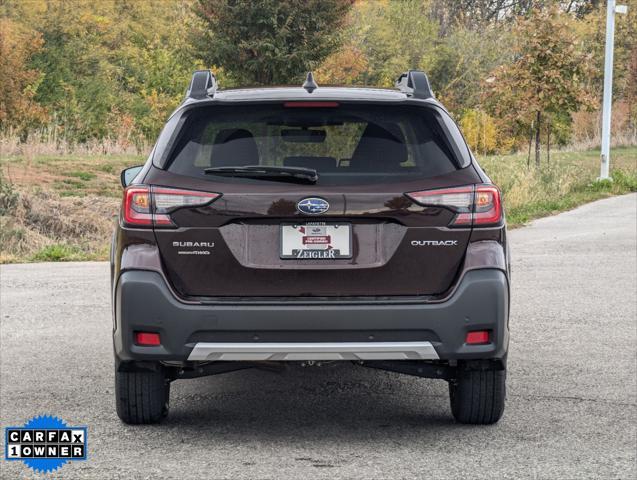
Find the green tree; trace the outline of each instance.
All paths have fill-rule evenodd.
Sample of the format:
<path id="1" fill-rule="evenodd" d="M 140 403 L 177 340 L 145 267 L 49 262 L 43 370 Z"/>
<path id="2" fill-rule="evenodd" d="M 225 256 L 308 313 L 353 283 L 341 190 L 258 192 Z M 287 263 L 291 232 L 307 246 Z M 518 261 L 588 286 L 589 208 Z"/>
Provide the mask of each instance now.
<path id="1" fill-rule="evenodd" d="M 491 69 L 501 63 L 503 54 L 500 45 L 506 41 L 507 29 L 483 27 L 479 30 L 473 30 L 461 24 L 443 31 L 438 25 L 436 9 L 452 9 L 447 3 L 441 4 L 432 0 L 413 0 L 389 1 L 367 0 L 356 4 L 351 13 L 351 21 L 345 32 L 346 42 L 342 49 L 328 58 L 320 69 L 321 77 L 344 84 L 360 84 L 392 86 L 400 73 L 411 68 L 419 68 L 427 72 L 436 96 L 440 98 L 449 109 L 458 113 L 478 105 L 481 98 L 481 82 Z"/>
<path id="2" fill-rule="evenodd" d="M 360 52 L 367 62 L 367 67 L 353 83 L 378 86 L 393 86 L 399 74 L 408 69 L 430 64 L 438 39 L 437 25 L 429 19 L 429 0 L 403 0 L 396 2 L 369 0 L 357 3 L 351 14 L 351 24 L 347 30 L 348 44 L 353 49 Z"/>
<path id="3" fill-rule="evenodd" d="M 544 10 L 536 10 L 527 18 L 520 18 L 513 30 L 514 41 L 512 47 L 513 59 L 511 63 L 497 67 L 486 81 L 486 98 L 491 110 L 496 117 L 509 120 L 511 125 L 518 128 L 518 134 L 527 131 L 533 124 L 535 135 L 535 161 L 539 166 L 540 158 L 541 132 L 546 132 L 548 143 L 552 129 L 557 125 L 570 122 L 570 114 L 580 108 L 592 105 L 592 98 L 588 82 L 591 59 L 590 55 L 582 49 L 582 45 L 572 28 L 573 18 L 554 8 Z"/>
<path id="4" fill-rule="evenodd" d="M 0 4 L 0 14 L 39 33 L 43 41 L 40 49 L 32 55 L 29 63 L 31 68 L 41 73 L 39 85 L 33 99 L 48 110 L 55 125 L 66 140 L 72 142 L 119 135 L 152 138 L 157 134 L 170 112 L 181 101 L 193 70 L 203 66 L 197 61 L 186 39 L 193 17 L 189 1 L 176 3 L 159 0 L 106 0 L 98 2 L 87 2 L 83 0 L 3 0 Z"/>
<path id="5" fill-rule="evenodd" d="M 222 66 L 232 76 L 243 83 L 265 84 L 298 83 L 302 78 L 303 72 L 317 68 L 323 60 L 340 46 L 342 29 L 354 0 L 197 0 L 194 9 L 201 22 L 200 28 L 194 33 L 198 50 L 208 64 Z"/>
<path id="6" fill-rule="evenodd" d="M 316 81 L 320 84 L 352 85 L 357 83 L 358 79 L 369 69 L 367 59 L 361 50 L 351 45 L 345 45 L 326 59 L 315 73 Z"/>
<path id="7" fill-rule="evenodd" d="M 28 63 L 31 57 L 41 49 L 43 41 L 39 33 L 29 29 L 7 18 L 0 18 L 0 129 L 14 128 L 19 129 L 23 134 L 27 127 L 32 127 L 34 123 L 42 122 L 46 117 L 45 110 L 34 101 L 42 76 L 38 70 L 29 68 Z"/>
<path id="8" fill-rule="evenodd" d="M 486 27 L 480 31 L 473 30 L 459 25 L 437 41 L 435 50 L 430 61 L 421 65 L 427 72 L 434 88 L 436 96 L 453 112 L 460 112 L 468 108 L 480 108 L 483 92 L 482 80 L 488 76 L 489 72 L 508 58 L 501 50 L 500 46 L 510 38 L 509 29 Z"/>

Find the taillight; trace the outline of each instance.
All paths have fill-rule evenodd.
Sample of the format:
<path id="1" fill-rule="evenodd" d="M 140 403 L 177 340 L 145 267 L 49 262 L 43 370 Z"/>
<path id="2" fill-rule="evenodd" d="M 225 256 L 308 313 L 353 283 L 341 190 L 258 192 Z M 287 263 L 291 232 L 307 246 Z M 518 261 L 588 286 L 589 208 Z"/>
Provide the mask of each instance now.
<path id="1" fill-rule="evenodd" d="M 500 192 L 494 185 L 470 185 L 466 186 L 406 193 L 408 197 L 417 203 L 424 206 L 437 206 L 451 210 L 456 214 L 450 225 L 455 227 L 478 226 L 488 226 L 500 224 L 502 220 L 502 212 Z"/>
<path id="2" fill-rule="evenodd" d="M 502 219 L 501 196 L 499 190 L 494 185 L 477 185 L 475 192 L 475 204 L 473 216 L 473 222 L 474 226 L 483 226 L 499 224 Z"/>
<path id="3" fill-rule="evenodd" d="M 221 194 L 215 193 L 160 187 L 153 187 L 152 192 L 153 204 L 155 213 L 154 220 L 156 226 L 174 226 L 169 214 L 173 211 L 185 207 L 195 207 L 204 206 L 219 198 Z"/>
<path id="4" fill-rule="evenodd" d="M 124 192 L 123 219 L 126 224 L 138 226 L 152 226 L 153 221 L 152 218 L 150 195 L 149 188 L 145 186 L 141 187 L 136 186 L 127 188 Z"/>
<path id="5" fill-rule="evenodd" d="M 160 187 L 136 186 L 130 186 L 124 192 L 123 218 L 124 223 L 130 226 L 143 227 L 155 226 L 160 227 L 176 227 L 169 214 L 179 208 L 205 206 L 221 196 L 217 193 L 204 192 Z"/>

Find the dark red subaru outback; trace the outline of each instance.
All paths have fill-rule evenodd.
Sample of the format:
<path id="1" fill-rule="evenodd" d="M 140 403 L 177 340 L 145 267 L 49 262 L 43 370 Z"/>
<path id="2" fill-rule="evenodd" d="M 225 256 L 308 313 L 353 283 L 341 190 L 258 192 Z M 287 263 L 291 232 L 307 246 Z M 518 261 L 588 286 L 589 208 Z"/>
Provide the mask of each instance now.
<path id="1" fill-rule="evenodd" d="M 462 423 L 487 424 L 498 421 L 504 409 L 509 301 L 509 263 L 501 195 L 477 163 L 452 118 L 433 96 L 425 73 L 412 70 L 401 75 L 395 89 L 318 87 L 309 73 L 302 87 L 218 90 L 215 77 L 208 71 L 195 72 L 184 103 L 171 115 L 145 165 L 123 171 L 124 199 L 112 246 L 112 286 L 117 414 L 126 423 L 158 423 L 168 412 L 170 381 L 217 374 L 245 368 L 270 368 L 292 362 L 314 365 L 347 360 L 358 365 L 448 381 L 453 416 Z"/>

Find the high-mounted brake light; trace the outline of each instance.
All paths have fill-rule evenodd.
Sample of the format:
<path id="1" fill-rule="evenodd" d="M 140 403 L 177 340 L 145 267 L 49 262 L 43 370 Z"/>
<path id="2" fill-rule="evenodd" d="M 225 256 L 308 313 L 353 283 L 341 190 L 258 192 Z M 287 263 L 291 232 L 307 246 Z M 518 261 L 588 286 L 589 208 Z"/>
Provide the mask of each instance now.
<path id="1" fill-rule="evenodd" d="M 334 108 L 339 106 L 339 102 L 321 101 L 291 101 L 284 103 L 284 107 L 289 108 Z"/>
<path id="2" fill-rule="evenodd" d="M 221 196 L 217 193 L 186 190 L 161 187 L 131 186 L 126 189 L 124 193 L 123 218 L 125 224 L 137 227 L 176 227 L 169 214 L 180 208 L 205 206 Z"/>
<path id="3" fill-rule="evenodd" d="M 450 225 L 454 227 L 461 227 L 472 226 L 478 227 L 496 225 L 502 222 L 502 215 L 501 198 L 499 190 L 493 185 L 471 185 L 466 186 L 406 193 L 408 197 L 420 205 L 427 206 L 437 206 L 445 208 L 457 213 Z"/>

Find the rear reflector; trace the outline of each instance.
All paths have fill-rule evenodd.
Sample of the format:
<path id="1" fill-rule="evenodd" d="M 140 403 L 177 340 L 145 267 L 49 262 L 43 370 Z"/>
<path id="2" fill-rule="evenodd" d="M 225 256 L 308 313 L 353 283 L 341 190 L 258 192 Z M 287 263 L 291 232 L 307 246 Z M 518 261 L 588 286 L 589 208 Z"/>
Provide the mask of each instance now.
<path id="1" fill-rule="evenodd" d="M 207 205 L 222 195 L 217 193 L 158 187 L 138 186 L 130 186 L 124 192 L 123 218 L 125 225 L 139 227 L 150 227 L 154 225 L 160 227 L 176 227 L 171 218 L 170 213 L 180 208 L 199 207 Z"/>
<path id="2" fill-rule="evenodd" d="M 489 331 L 473 331 L 467 333 L 465 343 L 470 345 L 474 345 L 485 344 L 489 343 Z"/>
<path id="3" fill-rule="evenodd" d="M 319 101 L 298 101 L 294 102 L 285 102 L 283 107 L 290 108 L 334 108 L 339 106 L 339 102 Z"/>
<path id="4" fill-rule="evenodd" d="M 142 346 L 157 346 L 161 345 L 159 333 L 147 332 L 135 332 L 135 344 Z"/>
<path id="5" fill-rule="evenodd" d="M 414 192 L 405 194 L 419 205 L 443 207 L 457 213 L 450 225 L 458 227 L 475 226 L 489 226 L 501 224 L 502 218 L 501 198 L 499 190 L 493 185 L 470 185 L 466 186 Z"/>

